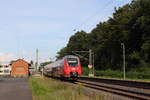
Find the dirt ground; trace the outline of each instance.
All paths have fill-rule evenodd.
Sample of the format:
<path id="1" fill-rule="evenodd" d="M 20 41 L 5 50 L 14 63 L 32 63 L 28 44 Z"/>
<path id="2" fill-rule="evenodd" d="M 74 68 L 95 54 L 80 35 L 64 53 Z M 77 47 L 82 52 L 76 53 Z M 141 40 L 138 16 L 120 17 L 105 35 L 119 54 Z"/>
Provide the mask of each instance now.
<path id="1" fill-rule="evenodd" d="M 0 100 L 32 100 L 32 95 L 31 91 L 29 87 L 28 78 L 0 78 Z"/>

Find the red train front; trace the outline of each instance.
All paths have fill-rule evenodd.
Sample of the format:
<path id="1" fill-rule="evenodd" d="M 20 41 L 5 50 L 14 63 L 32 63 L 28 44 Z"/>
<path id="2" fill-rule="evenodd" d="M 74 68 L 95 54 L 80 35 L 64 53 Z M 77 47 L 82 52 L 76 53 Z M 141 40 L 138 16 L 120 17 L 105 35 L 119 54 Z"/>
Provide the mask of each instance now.
<path id="1" fill-rule="evenodd" d="M 44 66 L 44 74 L 48 76 L 59 77 L 75 78 L 78 78 L 76 77 L 81 76 L 82 72 L 82 69 L 79 58 L 77 56 L 70 55 L 63 57 L 63 58 L 52 63 L 48 65 Z"/>
<path id="2" fill-rule="evenodd" d="M 82 71 L 80 61 L 78 57 L 74 56 L 65 56 L 64 59 L 64 76 L 67 77 L 77 77 L 81 75 L 82 73 Z"/>

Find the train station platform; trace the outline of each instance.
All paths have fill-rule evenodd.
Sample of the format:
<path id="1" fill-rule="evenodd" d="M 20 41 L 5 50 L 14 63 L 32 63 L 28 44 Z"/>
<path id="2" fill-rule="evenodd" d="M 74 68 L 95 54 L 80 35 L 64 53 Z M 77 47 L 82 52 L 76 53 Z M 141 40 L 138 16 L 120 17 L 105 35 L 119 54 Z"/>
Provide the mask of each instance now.
<path id="1" fill-rule="evenodd" d="M 0 100 L 32 100 L 32 93 L 29 87 L 29 85 L 28 78 L 0 78 Z"/>

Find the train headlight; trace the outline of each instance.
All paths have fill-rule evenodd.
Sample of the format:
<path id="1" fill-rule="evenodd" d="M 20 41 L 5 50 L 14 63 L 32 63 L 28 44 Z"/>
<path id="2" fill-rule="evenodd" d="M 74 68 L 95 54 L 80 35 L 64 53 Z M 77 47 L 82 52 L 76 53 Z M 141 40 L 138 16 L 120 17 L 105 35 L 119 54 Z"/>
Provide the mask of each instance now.
<path id="1" fill-rule="evenodd" d="M 74 70 L 75 70 L 75 68 L 71 69 Z"/>

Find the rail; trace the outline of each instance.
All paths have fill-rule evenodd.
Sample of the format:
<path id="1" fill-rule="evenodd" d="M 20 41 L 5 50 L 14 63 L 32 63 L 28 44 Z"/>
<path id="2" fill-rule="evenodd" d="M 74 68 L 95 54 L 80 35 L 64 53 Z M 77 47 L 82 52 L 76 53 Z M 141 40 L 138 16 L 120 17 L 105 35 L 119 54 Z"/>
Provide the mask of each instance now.
<path id="1" fill-rule="evenodd" d="M 120 95 L 130 97 L 135 99 L 150 100 L 150 82 L 142 82 L 138 81 L 124 80 L 110 79 L 98 78 L 82 77 L 78 77 L 80 78 L 76 81 L 81 83 L 86 87 L 87 87 L 95 89 L 104 91 L 109 92 Z"/>

